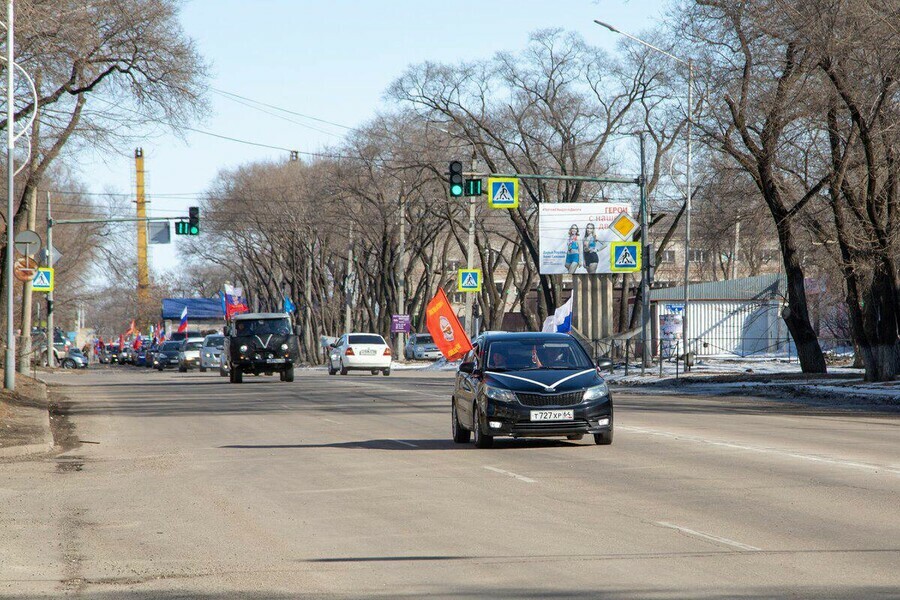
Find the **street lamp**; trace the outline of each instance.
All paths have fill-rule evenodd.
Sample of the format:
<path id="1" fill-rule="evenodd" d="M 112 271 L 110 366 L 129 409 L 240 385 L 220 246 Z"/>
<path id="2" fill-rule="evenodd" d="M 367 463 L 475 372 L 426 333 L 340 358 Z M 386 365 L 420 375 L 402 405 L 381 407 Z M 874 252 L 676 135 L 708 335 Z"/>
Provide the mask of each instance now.
<path id="1" fill-rule="evenodd" d="M 624 32 L 605 22 L 598 20 L 594 20 L 595 23 L 613 32 L 621 35 L 666 56 L 675 61 L 688 67 L 687 118 L 686 139 L 687 137 L 686 202 L 685 209 L 686 227 L 685 238 L 684 313 L 682 317 L 682 335 L 685 346 L 685 356 L 687 356 L 689 347 L 688 338 L 689 275 L 690 259 L 692 188 L 691 176 L 692 172 L 692 130 L 693 76 L 693 62 L 690 58 L 685 60 L 630 34 Z M 688 368 L 687 361 L 684 368 Z"/>

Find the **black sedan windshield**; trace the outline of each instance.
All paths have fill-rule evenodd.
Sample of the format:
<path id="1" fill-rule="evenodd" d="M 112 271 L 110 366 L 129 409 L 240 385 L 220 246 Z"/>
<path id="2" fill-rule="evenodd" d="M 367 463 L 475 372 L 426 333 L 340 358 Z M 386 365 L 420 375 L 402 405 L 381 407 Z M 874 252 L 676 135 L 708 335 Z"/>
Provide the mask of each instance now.
<path id="1" fill-rule="evenodd" d="M 557 369 L 562 370 L 587 369 L 593 366 L 587 355 L 577 344 L 574 340 L 558 339 L 525 339 L 495 340 L 488 346 L 486 358 L 487 370 Z"/>

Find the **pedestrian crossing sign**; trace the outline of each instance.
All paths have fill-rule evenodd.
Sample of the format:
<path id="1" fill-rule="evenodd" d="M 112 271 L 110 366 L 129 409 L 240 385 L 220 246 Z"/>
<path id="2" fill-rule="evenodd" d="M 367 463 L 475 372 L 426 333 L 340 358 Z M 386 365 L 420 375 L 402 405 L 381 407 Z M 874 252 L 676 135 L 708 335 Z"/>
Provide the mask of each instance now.
<path id="1" fill-rule="evenodd" d="M 488 179 L 488 203 L 490 208 L 507 208 L 505 209 L 517 208 L 519 204 L 519 183 L 517 178 L 494 177 Z"/>
<path id="2" fill-rule="evenodd" d="M 480 292 L 482 289 L 482 271 L 479 269 L 462 269 L 458 271 L 458 284 L 457 289 L 461 292 Z"/>
<path id="3" fill-rule="evenodd" d="M 641 266 L 641 254 L 639 242 L 613 242 L 610 244 L 611 272 L 636 272 L 640 270 Z"/>
<path id="4" fill-rule="evenodd" d="M 49 267 L 47 268 L 39 268 L 36 272 L 32 280 L 32 290 L 38 292 L 52 292 L 54 288 L 54 269 Z"/>

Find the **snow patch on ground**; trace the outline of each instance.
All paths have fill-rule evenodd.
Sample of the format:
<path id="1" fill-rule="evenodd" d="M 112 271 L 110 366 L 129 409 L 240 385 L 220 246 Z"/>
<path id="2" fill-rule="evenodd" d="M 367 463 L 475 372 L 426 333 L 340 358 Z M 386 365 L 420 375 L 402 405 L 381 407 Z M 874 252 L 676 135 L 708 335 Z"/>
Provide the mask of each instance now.
<path id="1" fill-rule="evenodd" d="M 677 367 L 674 363 L 664 363 L 661 376 L 658 365 L 648 367 L 642 376 L 639 365 L 630 365 L 626 376 L 624 366 L 617 366 L 614 372 L 603 376 L 612 384 L 635 386 L 645 385 L 662 388 L 678 388 L 695 393 L 724 394 L 745 390 L 768 395 L 776 394 L 781 395 L 789 394 L 883 404 L 900 404 L 900 381 L 877 383 L 864 382 L 863 370 L 837 366 L 829 366 L 829 374 L 824 376 L 807 376 L 803 374 L 797 361 L 769 358 L 715 359 L 703 358 L 685 375 L 682 364 Z"/>

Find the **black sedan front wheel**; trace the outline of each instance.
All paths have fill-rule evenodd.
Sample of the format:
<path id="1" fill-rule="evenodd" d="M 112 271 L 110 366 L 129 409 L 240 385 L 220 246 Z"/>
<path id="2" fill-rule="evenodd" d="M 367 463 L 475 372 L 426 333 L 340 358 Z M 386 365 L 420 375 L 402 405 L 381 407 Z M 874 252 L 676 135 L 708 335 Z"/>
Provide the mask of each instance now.
<path id="1" fill-rule="evenodd" d="M 594 440 L 596 445 L 611 445 L 613 441 L 613 431 L 611 428 L 609 431 L 604 433 L 594 434 Z"/>
<path id="2" fill-rule="evenodd" d="M 459 422 L 455 401 L 456 400 L 451 400 L 451 411 L 452 431 L 453 441 L 461 444 L 470 442 L 471 433 L 468 429 L 464 428 Z"/>
<path id="3" fill-rule="evenodd" d="M 491 435 L 487 435 L 483 433 L 481 424 L 482 420 L 481 415 L 481 409 L 476 405 L 474 413 L 473 431 L 474 437 L 474 443 L 477 448 L 485 449 L 493 447 L 494 437 Z"/>

